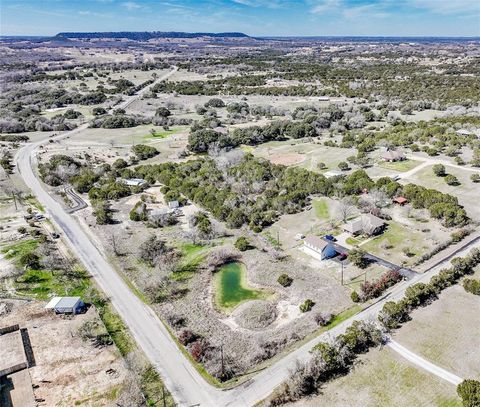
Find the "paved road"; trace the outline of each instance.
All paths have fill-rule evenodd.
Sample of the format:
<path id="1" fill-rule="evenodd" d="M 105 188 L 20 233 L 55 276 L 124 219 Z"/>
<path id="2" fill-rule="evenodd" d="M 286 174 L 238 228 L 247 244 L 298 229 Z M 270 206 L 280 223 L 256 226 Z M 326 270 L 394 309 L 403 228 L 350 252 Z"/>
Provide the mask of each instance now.
<path id="1" fill-rule="evenodd" d="M 132 333 L 139 346 L 164 379 L 167 386 L 180 406 L 190 406 L 195 405 L 213 407 L 249 407 L 270 394 L 272 390 L 286 379 L 297 360 L 304 361 L 311 357 L 310 350 L 316 344 L 342 333 L 355 320 L 374 320 L 385 302 L 389 300 L 398 300 L 403 297 L 406 288 L 417 282 L 426 282 L 444 266 L 446 262 L 441 263 L 425 273 L 414 277 L 395 286 L 390 292 L 368 308 L 300 347 L 269 367 L 263 370 L 252 379 L 232 390 L 222 391 L 208 384 L 192 366 L 171 338 L 166 328 L 153 311 L 136 297 L 92 242 L 81 227 L 51 195 L 39 180 L 35 172 L 37 150 L 41 142 L 25 145 L 16 155 L 18 168 L 25 182 L 29 186 L 62 232 L 65 239 L 105 293 L 109 296 L 115 308 Z M 86 124 L 57 138 L 72 136 L 86 128 Z M 480 246 L 476 241 L 467 245 L 458 255 L 466 254 L 470 248 Z M 132 103 L 131 98 L 124 103 Z"/>
<path id="2" fill-rule="evenodd" d="M 459 384 L 464 380 L 456 375 L 432 363 L 407 349 L 391 338 L 387 344 L 387 346 L 398 353 L 403 357 L 421 368 L 455 385 Z"/>
<path id="3" fill-rule="evenodd" d="M 72 213 L 85 208 L 88 206 L 86 202 L 78 195 L 76 193 L 71 187 L 69 187 L 65 189 L 65 193 L 75 202 L 75 206 L 66 209 L 67 213 Z"/>

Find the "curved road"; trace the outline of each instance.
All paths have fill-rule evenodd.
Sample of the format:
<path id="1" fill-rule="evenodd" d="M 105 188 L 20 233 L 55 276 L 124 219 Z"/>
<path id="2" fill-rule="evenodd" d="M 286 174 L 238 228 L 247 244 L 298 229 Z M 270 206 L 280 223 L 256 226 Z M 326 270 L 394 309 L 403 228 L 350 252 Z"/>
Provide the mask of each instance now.
<path id="1" fill-rule="evenodd" d="M 352 317 L 323 334 L 310 341 L 259 373 L 254 378 L 231 390 L 220 390 L 207 383 L 190 363 L 175 343 L 167 330 L 156 314 L 133 293 L 100 252 L 77 222 L 51 195 L 38 178 L 35 171 L 37 150 L 42 142 L 27 144 L 16 155 L 18 169 L 24 180 L 41 203 L 62 232 L 65 239 L 104 292 L 110 297 L 113 305 L 129 329 L 140 347 L 164 379 L 166 385 L 180 406 L 237 407 L 249 407 L 268 396 L 272 391 L 288 377 L 290 369 L 294 367 L 297 360 L 304 361 L 310 357 L 310 350 L 317 343 L 328 339 L 341 333 L 355 320 L 374 320 L 386 301 L 401 299 L 407 287 L 418 282 L 426 282 L 449 262 L 443 262 L 425 273 L 395 286 L 388 294 L 360 313 Z M 73 135 L 88 127 L 88 123 L 74 130 L 57 137 L 60 138 Z M 458 255 L 480 245 L 476 240 L 467 245 Z M 163 80 L 174 72 L 173 71 L 158 80 Z M 132 97 L 124 103 L 132 103 Z"/>

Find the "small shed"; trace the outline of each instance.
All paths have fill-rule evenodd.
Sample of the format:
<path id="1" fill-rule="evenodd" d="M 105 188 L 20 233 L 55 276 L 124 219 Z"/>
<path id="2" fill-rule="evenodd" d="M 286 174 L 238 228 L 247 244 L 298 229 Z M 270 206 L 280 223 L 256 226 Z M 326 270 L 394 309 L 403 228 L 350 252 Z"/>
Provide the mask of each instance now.
<path id="1" fill-rule="evenodd" d="M 337 170 L 330 170 L 322 174 L 327 178 L 330 178 L 338 176 L 342 176 L 344 174 L 341 171 Z"/>
<path id="2" fill-rule="evenodd" d="M 78 314 L 84 309 L 85 305 L 83 301 L 82 301 L 80 297 L 53 297 L 50 301 L 45 307 L 45 309 L 52 309 L 58 314 Z"/>
<path id="3" fill-rule="evenodd" d="M 314 251 L 320 255 L 322 260 L 332 258 L 336 256 L 337 252 L 334 246 L 331 242 L 325 240 L 317 236 L 311 235 L 305 238 L 304 242 L 304 246 Z"/>
<path id="4" fill-rule="evenodd" d="M 176 200 L 172 200 L 174 201 L 169 201 L 168 204 L 168 208 L 171 209 L 175 209 L 179 208 L 180 205 L 178 201 Z"/>
<path id="5" fill-rule="evenodd" d="M 405 197 L 401 196 L 399 196 L 394 198 L 393 197 L 393 202 L 398 204 L 402 206 L 406 204 L 408 201 Z"/>

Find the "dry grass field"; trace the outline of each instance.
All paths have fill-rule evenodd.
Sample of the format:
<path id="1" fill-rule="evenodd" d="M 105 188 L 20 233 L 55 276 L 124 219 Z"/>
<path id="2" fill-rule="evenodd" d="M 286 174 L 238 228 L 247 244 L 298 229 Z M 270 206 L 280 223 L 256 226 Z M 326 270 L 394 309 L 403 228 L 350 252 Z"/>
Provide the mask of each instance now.
<path id="1" fill-rule="evenodd" d="M 361 356 L 350 374 L 328 383 L 320 390 L 320 395 L 306 399 L 290 405 L 292 407 L 316 407 L 320 406 L 339 407 L 353 406 L 372 407 L 395 407 L 412 406 L 435 407 L 461 407 L 461 403 L 456 394 L 455 386 L 447 383 L 440 379 L 416 368 L 393 351 L 388 348 L 370 350 L 368 354 Z"/>
<path id="2" fill-rule="evenodd" d="M 461 377 L 480 380 L 480 327 L 478 312 L 480 305 L 480 297 L 465 291 L 460 283 L 447 289 L 440 295 L 439 299 L 428 306 L 415 310 L 412 314 L 412 321 L 408 322 L 396 333 L 395 338 L 399 343 L 433 363 Z M 480 278 L 480 269 L 476 270 L 475 278 Z"/>

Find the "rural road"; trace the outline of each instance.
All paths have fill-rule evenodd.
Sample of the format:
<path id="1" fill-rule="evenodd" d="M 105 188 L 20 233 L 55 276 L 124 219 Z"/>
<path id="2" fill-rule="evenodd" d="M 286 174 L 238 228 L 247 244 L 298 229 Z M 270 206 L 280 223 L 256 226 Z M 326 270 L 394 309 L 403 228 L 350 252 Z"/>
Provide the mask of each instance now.
<path id="1" fill-rule="evenodd" d="M 74 252 L 94 278 L 100 287 L 111 300 L 112 304 L 130 330 L 137 343 L 160 374 L 179 406 L 232 407 L 249 407 L 268 396 L 272 391 L 288 377 L 297 360 L 304 361 L 310 359 L 310 349 L 319 342 L 327 340 L 343 332 L 355 320 L 374 320 L 386 301 L 400 299 L 404 294 L 406 288 L 418 282 L 426 282 L 442 268 L 446 265 L 447 261 L 439 264 L 434 268 L 394 287 L 390 293 L 368 308 L 298 348 L 259 373 L 255 377 L 231 390 L 221 390 L 207 383 L 190 363 L 170 336 L 166 328 L 155 313 L 135 295 L 104 257 L 74 218 L 54 199 L 49 191 L 38 178 L 36 172 L 36 152 L 42 142 L 29 143 L 18 151 L 16 157 L 18 169 L 26 184 L 44 207 Z M 56 138 L 61 138 L 74 135 L 87 128 L 89 124 L 85 124 Z M 471 248 L 480 246 L 479 242 L 475 241 L 467 245 L 458 255 L 468 252 Z M 173 71 L 158 80 L 163 80 L 174 72 Z"/>
<path id="2" fill-rule="evenodd" d="M 398 343 L 392 339 L 390 339 L 387 346 L 398 353 L 403 357 L 412 363 L 429 372 L 457 386 L 459 384 L 463 381 L 463 379 L 448 371 L 432 363 L 412 352 Z"/>

